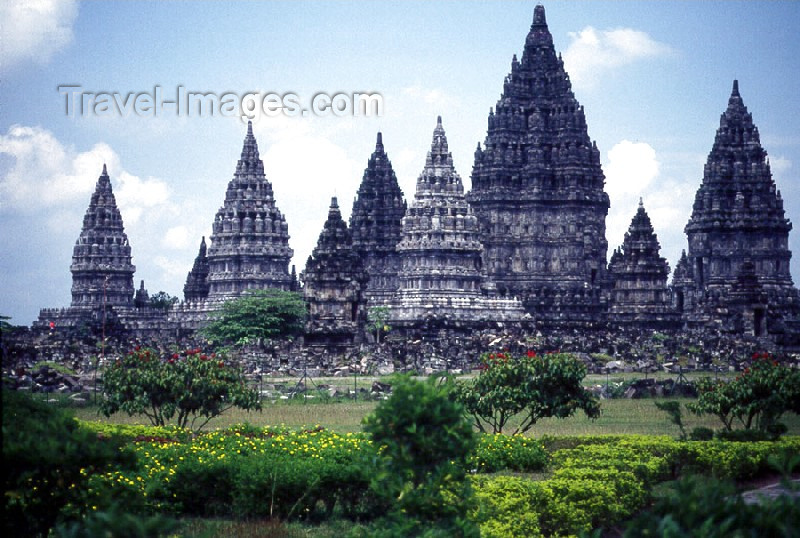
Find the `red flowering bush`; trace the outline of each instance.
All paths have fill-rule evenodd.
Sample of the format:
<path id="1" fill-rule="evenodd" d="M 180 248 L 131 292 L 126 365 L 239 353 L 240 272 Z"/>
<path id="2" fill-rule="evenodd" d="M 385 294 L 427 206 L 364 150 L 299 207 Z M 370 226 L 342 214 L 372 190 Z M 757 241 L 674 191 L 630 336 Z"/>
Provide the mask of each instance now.
<path id="1" fill-rule="evenodd" d="M 732 381 L 714 380 L 706 378 L 697 381 L 698 400 L 694 403 L 687 404 L 687 408 L 697 415 L 710 414 L 717 416 L 723 424 L 726 431 L 731 431 L 736 420 L 745 429 L 754 429 L 764 432 L 772 431 L 783 414 L 788 411 L 800 412 L 800 371 L 791 369 L 778 363 L 767 353 L 756 353 L 750 366 Z"/>
<path id="2" fill-rule="evenodd" d="M 145 415 L 154 426 L 164 426 L 174 419 L 179 427 L 199 430 L 210 420 L 233 406 L 248 410 L 261 408 L 257 392 L 248 388 L 241 370 L 235 365 L 226 362 L 214 354 L 206 355 L 199 348 L 162 356 L 154 350 L 137 347 L 106 368 L 103 375 L 104 397 L 99 410 L 106 416 L 122 411 L 131 415 Z"/>
<path id="3" fill-rule="evenodd" d="M 505 352 L 484 354 L 481 359 L 480 374 L 474 379 L 458 382 L 456 396 L 472 417 L 475 425 L 481 432 L 502 433 L 510 420 L 519 415 L 519 422 L 513 433 L 522 433 L 530 429 L 539 419 L 549 417 L 569 417 L 581 408 L 589 418 L 597 418 L 600 413 L 599 403 L 582 385 L 581 381 L 586 375 L 586 366 L 572 355 L 563 353 L 550 353 L 538 356 L 534 351 L 528 351 L 525 356 L 516 358 Z"/>

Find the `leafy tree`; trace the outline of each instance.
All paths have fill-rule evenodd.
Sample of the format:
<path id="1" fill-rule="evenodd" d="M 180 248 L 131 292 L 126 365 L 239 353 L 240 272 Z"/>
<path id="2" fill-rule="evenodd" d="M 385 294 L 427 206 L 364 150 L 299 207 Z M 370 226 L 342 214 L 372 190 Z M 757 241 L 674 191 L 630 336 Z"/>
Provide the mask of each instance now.
<path id="1" fill-rule="evenodd" d="M 178 427 L 199 430 L 211 419 L 234 407 L 248 410 L 261 408 L 258 393 L 247 387 L 241 369 L 214 354 L 207 355 L 197 349 L 163 358 L 151 349 L 138 348 L 115 361 L 103 374 L 104 398 L 100 405 L 100 410 L 106 417 L 122 410 L 129 415 L 145 415 L 154 426 L 165 426 L 175 417 Z"/>
<path id="2" fill-rule="evenodd" d="M 3 389 L 2 394 L 2 445 L 4 489 L 3 493 L 4 507 L 3 527 L 5 536 L 45 536 L 57 522 L 83 517 L 89 508 L 85 500 L 88 494 L 90 477 L 95 474 L 107 472 L 113 469 L 131 469 L 135 463 L 135 456 L 131 450 L 122 448 L 117 442 L 80 427 L 78 422 L 65 412 L 33 399 L 28 394 Z M 112 490 L 97 496 L 96 502 L 111 501 L 116 493 Z"/>
<path id="3" fill-rule="evenodd" d="M 457 385 L 457 398 L 473 418 L 475 426 L 484 433 L 489 427 L 493 433 L 502 433 L 504 428 L 512 418 L 521 415 L 520 422 L 513 434 L 527 432 L 540 418 L 553 417 L 565 418 L 573 415 L 580 408 L 590 418 L 597 418 L 601 412 L 598 400 L 584 389 L 581 383 L 586 374 L 586 367 L 581 361 L 569 354 L 556 353 L 537 356 L 532 350 L 524 356 L 515 358 L 506 353 L 483 354 L 480 375 L 470 380 L 460 381 Z"/>
<path id="4" fill-rule="evenodd" d="M 717 416 L 721 421 L 726 431 L 732 431 L 735 420 L 745 429 L 755 429 L 762 432 L 771 432 L 777 428 L 777 422 L 786 411 L 800 412 L 800 372 L 779 364 L 766 353 L 758 353 L 753 356 L 753 361 L 750 367 L 734 380 L 729 382 L 705 378 L 697 381 L 698 397 L 696 402 L 687 404 L 687 408 L 697 415 L 710 414 Z"/>
<path id="5" fill-rule="evenodd" d="M 389 316 L 389 311 L 388 307 L 373 307 L 368 310 L 367 317 L 369 330 L 375 331 L 376 343 L 380 343 L 380 336 L 382 332 L 387 332 L 392 329 L 387 323 Z"/>
<path id="6" fill-rule="evenodd" d="M 387 534 L 401 536 L 477 536 L 477 528 L 463 518 L 473 498 L 466 474 L 468 460 L 476 445 L 475 435 L 469 423 L 464 417 L 463 407 L 452 396 L 453 382 L 440 383 L 440 377 L 431 377 L 425 382 L 416 381 L 407 376 L 401 376 L 392 385 L 392 394 L 389 399 L 379 404 L 372 415 L 365 419 L 364 429 L 371 437 L 381 456 L 381 470 L 376 480 L 376 490 L 392 498 L 391 531 Z"/>
<path id="7" fill-rule="evenodd" d="M 225 302 L 220 311 L 216 313 L 215 318 L 202 332 L 205 337 L 216 343 L 241 345 L 260 338 L 264 339 L 301 334 L 307 310 L 301 294 L 274 289 L 255 290 L 239 298 Z"/>
<path id="8" fill-rule="evenodd" d="M 155 308 L 161 309 L 166 311 L 173 307 L 177 303 L 179 302 L 179 298 L 175 296 L 172 296 L 166 292 L 160 291 L 150 297 L 150 305 Z"/>

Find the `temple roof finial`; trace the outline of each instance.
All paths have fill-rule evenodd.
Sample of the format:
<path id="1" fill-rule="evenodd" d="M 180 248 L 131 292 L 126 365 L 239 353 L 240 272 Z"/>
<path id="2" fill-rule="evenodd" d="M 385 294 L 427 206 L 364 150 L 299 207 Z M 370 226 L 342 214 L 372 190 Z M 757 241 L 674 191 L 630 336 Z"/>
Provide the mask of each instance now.
<path id="1" fill-rule="evenodd" d="M 546 26 L 547 24 L 546 20 L 545 9 L 542 4 L 538 4 L 535 6 L 533 24 L 535 26 Z"/>
<path id="2" fill-rule="evenodd" d="M 739 96 L 739 91 L 738 80 L 734 78 L 732 92 L 732 96 Z"/>
<path id="3" fill-rule="evenodd" d="M 639 199 L 639 207 L 642 208 L 643 208 L 643 200 L 641 196 Z"/>
<path id="4" fill-rule="evenodd" d="M 103 166 L 102 175 L 108 175 L 107 170 L 106 163 L 104 163 Z"/>
<path id="5" fill-rule="evenodd" d="M 338 208 L 338 201 L 336 196 L 333 196 L 331 199 L 331 206 L 329 206 L 333 209 L 334 208 Z"/>
<path id="6" fill-rule="evenodd" d="M 376 150 L 377 151 L 383 151 L 382 133 L 380 131 L 377 133 Z"/>

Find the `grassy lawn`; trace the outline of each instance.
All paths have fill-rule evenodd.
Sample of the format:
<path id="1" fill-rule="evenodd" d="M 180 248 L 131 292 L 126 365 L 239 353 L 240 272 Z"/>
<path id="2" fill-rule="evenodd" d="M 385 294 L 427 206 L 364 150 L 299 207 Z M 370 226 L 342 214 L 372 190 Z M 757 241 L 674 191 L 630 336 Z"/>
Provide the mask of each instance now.
<path id="1" fill-rule="evenodd" d="M 581 413 L 566 419 L 545 419 L 536 424 L 529 434 L 535 436 L 547 434 L 554 435 L 644 434 L 677 436 L 679 430 L 669 422 L 667 415 L 656 408 L 652 399 L 616 399 L 601 401 L 602 416 L 593 422 Z M 234 409 L 211 421 L 206 429 L 225 428 L 233 424 L 246 422 L 256 426 L 277 425 L 296 427 L 322 425 L 328 429 L 343 433 L 361 431 L 361 420 L 374 409 L 376 402 L 338 402 L 326 403 L 278 402 L 274 404 L 266 401 L 262 412 L 247 412 Z M 99 415 L 95 406 L 74 409 L 76 417 L 85 420 L 130 424 L 147 424 L 145 417 L 130 417 L 121 413 L 108 418 Z M 700 425 L 718 430 L 720 422 L 712 416 L 697 417 L 686 412 L 684 418 L 687 432 Z M 782 419 L 789 429 L 788 434 L 800 435 L 800 417 L 794 414 L 787 414 Z M 681 399 L 683 403 L 690 399 Z"/>

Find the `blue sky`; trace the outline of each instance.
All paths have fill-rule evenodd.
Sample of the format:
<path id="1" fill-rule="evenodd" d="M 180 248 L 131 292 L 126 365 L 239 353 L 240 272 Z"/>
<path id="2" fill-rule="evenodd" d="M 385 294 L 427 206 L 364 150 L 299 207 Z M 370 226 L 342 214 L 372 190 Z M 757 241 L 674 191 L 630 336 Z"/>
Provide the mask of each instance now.
<path id="1" fill-rule="evenodd" d="M 346 219 L 379 129 L 406 197 L 411 198 L 438 114 L 442 116 L 456 168 L 469 188 L 474 148 L 485 137 L 488 110 L 496 104 L 513 54 L 521 54 L 536 2 L 129 2 L 11 1 L 0 6 L 3 37 L 0 57 L 0 314 L 13 316 L 12 323 L 29 324 L 43 307 L 69 306 L 71 251 L 103 162 L 107 163 L 137 267 L 136 284 L 143 278 L 151 294 L 161 290 L 179 296 L 202 235 L 207 236 L 239 155 L 247 124 L 237 117 L 180 117 L 166 109 L 158 117 L 67 115 L 59 85 L 75 84 L 90 92 L 151 92 L 157 84 L 166 95 L 175 95 L 178 86 L 197 92 L 293 92 L 305 103 L 317 92 L 378 92 L 385 99 L 382 117 L 263 117 L 253 126 L 279 208 L 287 217 L 298 273 L 316 243 L 332 195 L 337 195 Z M 800 60 L 800 2 L 588 1 L 545 1 L 548 23 L 601 154 L 612 206 L 607 220 L 609 251 L 620 244 L 641 195 L 672 268 L 686 243 L 683 231 L 734 77 L 759 130 L 790 220 L 800 224 Z M 793 279 L 800 282 L 800 241 L 797 229 L 791 235 Z"/>

